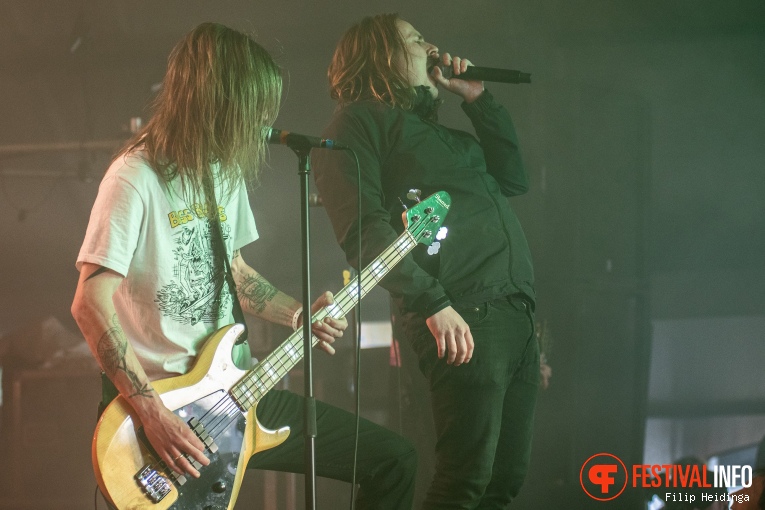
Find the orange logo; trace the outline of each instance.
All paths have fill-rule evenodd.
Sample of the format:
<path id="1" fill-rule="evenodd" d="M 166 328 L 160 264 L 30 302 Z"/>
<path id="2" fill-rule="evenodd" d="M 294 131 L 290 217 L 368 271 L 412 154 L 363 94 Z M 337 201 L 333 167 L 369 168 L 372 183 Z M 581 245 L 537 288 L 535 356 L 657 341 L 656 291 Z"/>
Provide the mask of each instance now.
<path id="1" fill-rule="evenodd" d="M 585 493 L 593 499 L 600 501 L 607 501 L 612 500 L 619 496 L 624 490 L 627 484 L 627 471 L 623 462 L 617 456 L 607 453 L 599 453 L 591 457 L 584 462 L 580 471 L 580 483 Z"/>

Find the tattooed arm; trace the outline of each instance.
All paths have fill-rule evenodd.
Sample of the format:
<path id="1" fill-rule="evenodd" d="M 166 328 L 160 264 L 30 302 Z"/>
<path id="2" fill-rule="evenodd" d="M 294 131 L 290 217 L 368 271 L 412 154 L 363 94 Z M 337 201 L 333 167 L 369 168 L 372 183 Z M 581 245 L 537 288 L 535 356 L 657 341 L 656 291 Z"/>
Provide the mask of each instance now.
<path id="1" fill-rule="evenodd" d="M 122 372 L 129 382 L 128 389 L 128 398 L 140 397 L 147 398 L 155 398 L 156 394 L 148 380 L 137 373 L 142 370 L 139 364 L 128 364 L 127 352 L 129 345 L 115 312 L 111 320 L 111 327 L 101 336 L 96 347 L 97 351 L 96 357 L 105 373 L 113 380 Z"/>
<path id="2" fill-rule="evenodd" d="M 291 327 L 292 316 L 300 307 L 300 303 L 277 289 L 261 275 L 245 263 L 238 249 L 234 254 L 231 265 L 238 296 L 243 310 L 267 321 Z"/>
<path id="3" fill-rule="evenodd" d="M 244 262 L 238 249 L 234 254 L 231 264 L 232 273 L 236 284 L 237 292 L 243 310 L 267 321 L 291 327 L 292 318 L 301 305 L 298 301 L 278 290 L 260 274 Z M 345 319 L 338 320 L 328 317 L 324 321 L 313 323 L 313 333 L 322 341 L 317 345 L 330 354 L 334 354 L 334 348 L 330 345 L 337 338 L 341 337 L 348 324 Z M 331 293 L 325 292 L 311 307 L 313 313 L 333 302 Z M 298 326 L 302 326 L 302 313 L 298 322 Z"/>
<path id="4" fill-rule="evenodd" d="M 112 299 L 123 277 L 115 272 L 96 265 L 85 263 L 81 268 L 80 277 L 72 306 L 72 313 L 98 363 L 122 395 L 135 411 L 143 425 L 147 437 L 159 455 L 171 468 L 180 473 L 186 472 L 198 478 L 199 474 L 182 454 L 188 454 L 206 466 L 209 462 L 204 455 L 204 446 L 194 433 L 176 416 L 166 408 L 150 383 L 120 325 Z"/>

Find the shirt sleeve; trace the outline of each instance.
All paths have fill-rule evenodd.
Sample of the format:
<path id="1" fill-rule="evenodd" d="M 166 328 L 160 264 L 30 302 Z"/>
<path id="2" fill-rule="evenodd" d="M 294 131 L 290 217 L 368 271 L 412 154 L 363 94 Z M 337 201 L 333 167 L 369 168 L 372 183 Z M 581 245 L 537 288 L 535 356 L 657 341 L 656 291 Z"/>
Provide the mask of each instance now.
<path id="1" fill-rule="evenodd" d="M 361 175 L 361 258 L 364 266 L 369 263 L 397 239 L 398 234 L 391 224 L 391 217 L 386 207 L 381 177 L 382 167 L 391 142 L 387 134 L 388 128 L 383 119 L 376 118 L 367 112 L 352 112 L 345 108 L 336 114 L 331 123 L 325 131 L 325 136 L 343 143 L 353 148 L 358 156 Z M 358 243 L 358 178 L 355 160 L 350 153 L 337 151 L 315 151 L 313 160 L 316 183 L 329 216 L 338 242 L 352 266 L 359 268 Z M 380 284 L 407 308 L 428 317 L 451 304 L 446 292 L 439 282 L 416 263 L 410 253 L 384 277 Z"/>
<path id="2" fill-rule="evenodd" d="M 139 193 L 128 181 L 116 176 L 108 176 L 100 183 L 98 194 L 92 210 L 85 237 L 75 265 L 79 271 L 85 262 L 99 265 L 115 271 L 124 277 L 126 277 L 141 234 L 145 208 Z"/>
<path id="3" fill-rule="evenodd" d="M 238 250 L 247 245 L 257 240 L 259 236 L 251 207 L 249 202 L 249 198 L 246 186 L 242 185 L 238 194 L 236 202 L 235 200 L 236 214 L 236 218 L 233 235 L 233 251 Z"/>
<path id="4" fill-rule="evenodd" d="M 503 196 L 512 196 L 524 194 L 528 191 L 529 187 L 528 179 L 518 145 L 518 138 L 511 117 L 505 108 L 495 100 L 489 91 L 485 90 L 473 103 L 462 103 L 462 108 L 468 116 L 476 132 L 483 150 L 488 172 L 498 183 Z"/>

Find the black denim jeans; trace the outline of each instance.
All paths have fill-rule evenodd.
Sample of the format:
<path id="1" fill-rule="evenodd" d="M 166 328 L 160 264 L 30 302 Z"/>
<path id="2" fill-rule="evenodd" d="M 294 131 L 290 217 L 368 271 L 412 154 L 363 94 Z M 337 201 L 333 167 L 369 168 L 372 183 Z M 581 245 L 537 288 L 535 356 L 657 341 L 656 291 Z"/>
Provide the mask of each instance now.
<path id="1" fill-rule="evenodd" d="M 436 433 L 436 452 L 435 475 L 424 502 L 423 509 L 505 509 L 517 494 L 524 480 L 529 465 L 534 411 L 539 382 L 539 348 L 534 336 L 534 318 L 530 303 L 521 297 L 507 297 L 484 303 L 478 306 L 454 307 L 470 326 L 475 348 L 471 362 L 455 367 L 438 358 L 435 341 L 424 322 L 416 323 L 408 316 L 401 330 L 410 340 L 419 360 L 420 369 L 429 382 Z"/>

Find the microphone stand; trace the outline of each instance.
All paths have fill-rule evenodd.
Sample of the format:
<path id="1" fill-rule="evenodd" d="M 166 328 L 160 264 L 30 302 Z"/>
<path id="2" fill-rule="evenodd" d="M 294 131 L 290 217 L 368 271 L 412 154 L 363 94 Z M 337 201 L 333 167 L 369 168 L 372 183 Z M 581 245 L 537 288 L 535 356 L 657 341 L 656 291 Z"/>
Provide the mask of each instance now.
<path id="1" fill-rule="evenodd" d="M 298 167 L 298 173 L 300 177 L 301 199 L 302 264 L 303 339 L 304 361 L 304 427 L 305 449 L 305 490 L 306 510 L 316 510 L 316 478 L 315 455 L 315 440 L 317 436 L 316 409 L 313 386 L 312 335 L 311 331 L 312 321 L 311 311 L 310 270 L 310 205 L 309 200 L 310 146 L 299 139 L 287 144 L 299 158 Z"/>

